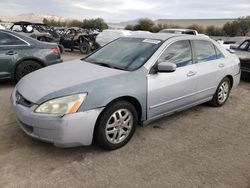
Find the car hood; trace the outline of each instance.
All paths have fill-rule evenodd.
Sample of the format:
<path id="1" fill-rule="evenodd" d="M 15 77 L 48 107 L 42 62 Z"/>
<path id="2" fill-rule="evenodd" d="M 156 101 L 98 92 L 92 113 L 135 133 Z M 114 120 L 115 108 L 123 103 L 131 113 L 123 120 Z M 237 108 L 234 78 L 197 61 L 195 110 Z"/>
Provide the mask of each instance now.
<path id="1" fill-rule="evenodd" d="M 50 94 L 60 91 L 64 90 L 64 91 L 68 88 L 70 93 L 74 93 L 74 91 L 70 91 L 70 88 L 81 84 L 85 84 L 85 85 L 89 82 L 91 82 L 118 75 L 126 73 L 126 71 L 119 70 L 101 66 L 89 63 L 79 60 L 68 62 L 61 64 L 54 65 L 41 69 L 30 74 L 21 79 L 18 84 L 16 88 L 19 93 L 26 99 L 34 103 L 38 103 L 39 100 Z M 63 92 L 65 96 L 68 93 Z M 82 88 L 85 90 L 88 88 Z M 61 97 L 59 96 L 53 96 L 56 97 Z"/>

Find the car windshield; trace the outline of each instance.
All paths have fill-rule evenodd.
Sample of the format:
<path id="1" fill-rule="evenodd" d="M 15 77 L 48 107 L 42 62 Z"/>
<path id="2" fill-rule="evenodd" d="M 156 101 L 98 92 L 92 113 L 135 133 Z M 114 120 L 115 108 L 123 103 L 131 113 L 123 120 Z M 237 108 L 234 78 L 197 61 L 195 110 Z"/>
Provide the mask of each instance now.
<path id="1" fill-rule="evenodd" d="M 98 64 L 102 66 L 106 66 L 111 68 L 115 68 L 124 70 L 131 71 L 135 70 L 141 67 L 153 54 L 159 47 L 162 43 L 162 41 L 160 40 L 151 39 L 133 38 L 121 38 L 105 46 L 96 52 L 84 59 L 86 62 Z"/>

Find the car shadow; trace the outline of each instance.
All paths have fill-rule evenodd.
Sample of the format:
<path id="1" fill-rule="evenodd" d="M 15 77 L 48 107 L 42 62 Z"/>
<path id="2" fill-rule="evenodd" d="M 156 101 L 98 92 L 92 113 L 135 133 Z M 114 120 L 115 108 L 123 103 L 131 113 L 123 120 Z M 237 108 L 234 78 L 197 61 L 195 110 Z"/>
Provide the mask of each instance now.
<path id="1" fill-rule="evenodd" d="M 17 84 L 13 81 L 0 81 L 0 88 L 6 88 L 13 87 Z"/>
<path id="2" fill-rule="evenodd" d="M 242 72 L 241 76 L 241 80 L 246 82 L 250 82 L 250 73 L 244 73 Z"/>

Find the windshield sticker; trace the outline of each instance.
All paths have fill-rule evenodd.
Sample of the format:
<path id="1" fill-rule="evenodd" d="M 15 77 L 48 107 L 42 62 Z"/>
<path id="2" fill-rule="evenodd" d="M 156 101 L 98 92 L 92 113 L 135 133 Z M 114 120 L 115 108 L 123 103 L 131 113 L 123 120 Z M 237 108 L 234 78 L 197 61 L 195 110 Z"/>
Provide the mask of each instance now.
<path id="1" fill-rule="evenodd" d="M 154 44 L 158 44 L 162 41 L 150 39 L 144 39 L 142 42 L 150 43 Z"/>

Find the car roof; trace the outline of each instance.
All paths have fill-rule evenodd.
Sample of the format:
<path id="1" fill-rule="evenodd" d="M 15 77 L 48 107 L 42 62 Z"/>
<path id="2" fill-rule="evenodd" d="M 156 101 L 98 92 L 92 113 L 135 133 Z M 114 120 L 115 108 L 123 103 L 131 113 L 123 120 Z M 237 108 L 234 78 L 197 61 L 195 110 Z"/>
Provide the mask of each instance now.
<path id="1" fill-rule="evenodd" d="M 167 31 L 195 31 L 197 30 L 189 29 L 182 29 L 176 28 L 178 29 L 171 28 L 173 29 L 162 29 L 163 32 L 164 30 Z"/>
<path id="2" fill-rule="evenodd" d="M 130 38 L 134 38 L 151 39 L 160 40 L 165 41 L 171 38 L 178 37 L 180 37 L 185 40 L 199 39 L 202 40 L 211 40 L 211 39 L 205 36 L 200 35 L 196 35 L 180 34 L 164 33 L 150 33 L 134 34 L 132 32 L 132 35 L 126 36 L 123 37 Z"/>
<path id="3" fill-rule="evenodd" d="M 132 32 L 132 35 L 126 37 L 130 38 L 128 37 L 135 38 L 142 38 L 153 39 L 164 40 L 164 41 L 170 38 L 174 37 L 183 36 L 183 33 L 182 35 L 180 34 L 164 33 L 142 33 L 136 34 L 138 33 L 133 34 Z"/>
<path id="4" fill-rule="evenodd" d="M 3 32 L 11 34 L 20 38 L 30 43 L 37 44 L 35 43 L 39 43 L 39 41 L 36 41 L 38 40 L 32 38 L 25 35 L 24 34 L 9 30 L 1 30 L 0 28 L 0 32 Z"/>
<path id="5" fill-rule="evenodd" d="M 17 25 L 24 25 L 33 24 L 31 22 L 23 21 L 18 21 L 20 22 L 15 22 L 12 24 Z"/>

